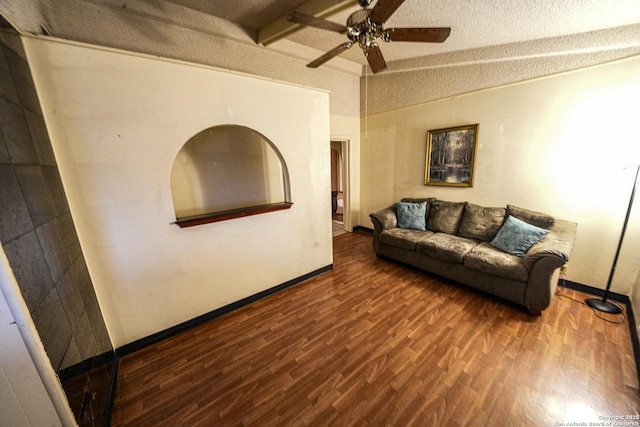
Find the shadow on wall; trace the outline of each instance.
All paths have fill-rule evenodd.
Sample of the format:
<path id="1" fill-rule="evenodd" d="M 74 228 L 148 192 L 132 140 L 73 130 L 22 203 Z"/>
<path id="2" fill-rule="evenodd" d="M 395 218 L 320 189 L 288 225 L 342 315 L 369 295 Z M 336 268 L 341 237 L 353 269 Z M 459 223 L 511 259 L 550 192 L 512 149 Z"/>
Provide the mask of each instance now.
<path id="1" fill-rule="evenodd" d="M 66 198 L 30 71 L 19 36 L 12 32 L 0 31 L 0 149 L 0 241 L 52 366 L 59 376 L 79 425 L 101 425 L 107 405 L 113 357 L 113 349 L 79 242 Z"/>

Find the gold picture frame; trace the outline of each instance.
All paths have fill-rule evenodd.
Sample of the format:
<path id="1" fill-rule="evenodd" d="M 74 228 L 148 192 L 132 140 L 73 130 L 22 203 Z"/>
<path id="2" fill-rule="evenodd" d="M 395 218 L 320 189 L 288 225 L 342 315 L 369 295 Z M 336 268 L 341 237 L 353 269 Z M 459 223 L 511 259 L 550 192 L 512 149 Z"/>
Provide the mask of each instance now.
<path id="1" fill-rule="evenodd" d="M 425 185 L 433 185 L 459 187 L 473 187 L 474 170 L 479 124 L 468 125 L 432 130 L 428 131 L 427 136 L 425 178 Z"/>

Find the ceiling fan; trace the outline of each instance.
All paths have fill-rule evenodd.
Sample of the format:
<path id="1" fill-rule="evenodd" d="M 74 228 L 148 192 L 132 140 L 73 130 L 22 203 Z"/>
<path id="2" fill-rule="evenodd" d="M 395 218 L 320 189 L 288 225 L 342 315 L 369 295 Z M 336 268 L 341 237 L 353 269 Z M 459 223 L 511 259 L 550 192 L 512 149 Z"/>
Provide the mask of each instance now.
<path id="1" fill-rule="evenodd" d="M 452 29 L 448 27 L 432 28 L 396 28 L 384 29 L 384 23 L 398 8 L 405 0 L 379 0 L 372 9 L 367 8 L 373 0 L 358 0 L 362 9 L 355 12 L 348 17 L 346 25 L 339 24 L 320 18 L 294 11 L 288 17 L 289 21 L 300 24 L 340 33 L 348 35 L 349 41 L 344 43 L 329 51 L 306 66 L 310 68 L 315 68 L 347 50 L 357 43 L 362 49 L 373 72 L 376 73 L 388 68 L 377 41 L 379 39 L 386 42 L 398 41 L 413 42 L 425 42 L 440 43 L 446 41 Z"/>

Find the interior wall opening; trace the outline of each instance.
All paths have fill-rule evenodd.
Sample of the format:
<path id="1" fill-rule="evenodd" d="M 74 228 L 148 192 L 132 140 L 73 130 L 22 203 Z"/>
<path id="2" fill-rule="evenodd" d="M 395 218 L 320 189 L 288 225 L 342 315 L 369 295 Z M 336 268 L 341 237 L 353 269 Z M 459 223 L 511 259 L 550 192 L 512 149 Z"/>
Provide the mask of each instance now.
<path id="1" fill-rule="evenodd" d="M 287 167 L 283 157 L 273 142 L 260 133 L 250 128 L 236 125 L 220 125 L 203 130 L 188 140 L 178 153 L 174 161 L 171 176 L 171 191 L 178 226 L 192 219 L 220 220 L 289 207 L 291 203 L 289 177 Z"/>
<path id="2" fill-rule="evenodd" d="M 333 140 L 330 142 L 331 186 L 331 211 L 333 235 L 335 236 L 347 232 L 348 204 L 348 151 L 348 141 L 344 140 Z"/>

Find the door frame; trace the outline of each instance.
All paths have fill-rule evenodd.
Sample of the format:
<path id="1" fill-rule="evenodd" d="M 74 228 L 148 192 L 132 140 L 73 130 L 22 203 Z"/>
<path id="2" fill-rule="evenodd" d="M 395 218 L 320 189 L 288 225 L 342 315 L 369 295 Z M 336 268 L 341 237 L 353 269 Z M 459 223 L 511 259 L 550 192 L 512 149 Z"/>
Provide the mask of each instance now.
<path id="1" fill-rule="evenodd" d="M 350 170 L 351 172 L 350 163 L 350 152 L 351 146 L 349 138 L 337 137 L 331 137 L 330 142 L 330 150 L 331 148 L 331 143 L 340 143 L 341 151 L 341 171 L 342 179 L 343 201 L 344 205 L 343 210 L 343 229 L 348 232 L 353 232 L 351 213 L 351 187 Z"/>

